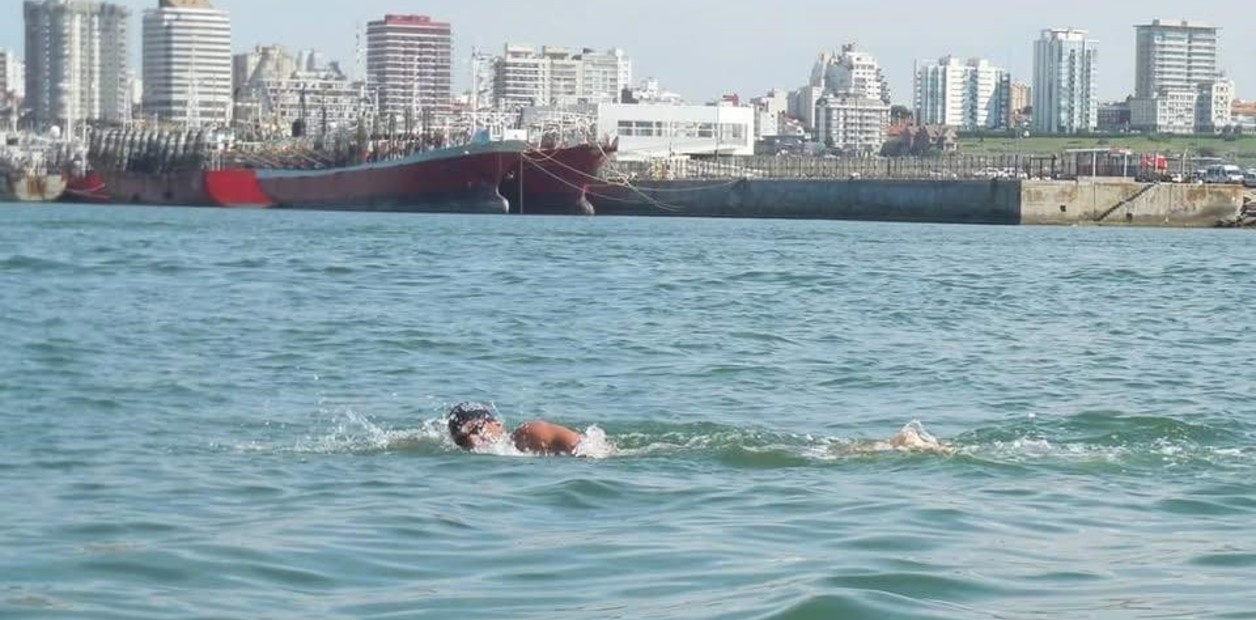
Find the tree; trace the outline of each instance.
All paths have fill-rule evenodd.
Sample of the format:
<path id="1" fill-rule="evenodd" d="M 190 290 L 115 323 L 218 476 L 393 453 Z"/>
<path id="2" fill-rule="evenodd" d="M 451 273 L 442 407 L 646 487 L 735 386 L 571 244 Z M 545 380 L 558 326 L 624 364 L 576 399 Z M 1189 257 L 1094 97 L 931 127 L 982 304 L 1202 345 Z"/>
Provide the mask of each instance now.
<path id="1" fill-rule="evenodd" d="M 903 105 L 895 105 L 891 107 L 890 116 L 892 124 L 900 124 L 910 122 L 913 118 L 914 115 L 910 109 Z"/>

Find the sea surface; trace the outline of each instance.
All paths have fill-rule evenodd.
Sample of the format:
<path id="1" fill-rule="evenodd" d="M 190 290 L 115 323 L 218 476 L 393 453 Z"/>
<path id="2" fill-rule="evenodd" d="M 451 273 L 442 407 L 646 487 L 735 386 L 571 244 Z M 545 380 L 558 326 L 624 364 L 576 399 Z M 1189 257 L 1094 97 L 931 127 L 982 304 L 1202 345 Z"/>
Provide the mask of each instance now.
<path id="1" fill-rule="evenodd" d="M 663 618 L 768 619 L 1256 618 L 1256 345 L 1256 237 L 1245 231 L 1011 228 L 817 222 L 476 217 L 12 205 L 0 207 L 0 617 L 124 619 L 247 618 Z M 490 402 L 511 425 L 539 417 L 588 431 L 584 459 L 460 453 L 443 433 L 443 412 L 461 401 Z M 900 453 L 876 444 L 914 421 L 957 450 L 953 455 Z"/>

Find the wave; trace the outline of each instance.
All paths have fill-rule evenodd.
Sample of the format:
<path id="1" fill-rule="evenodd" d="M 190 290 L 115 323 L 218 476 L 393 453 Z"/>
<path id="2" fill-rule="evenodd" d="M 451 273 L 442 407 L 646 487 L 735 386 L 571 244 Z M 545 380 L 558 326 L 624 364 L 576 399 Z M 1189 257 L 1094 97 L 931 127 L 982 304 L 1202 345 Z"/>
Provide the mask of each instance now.
<path id="1" fill-rule="evenodd" d="M 0 258 L 0 271 L 19 271 L 41 273 L 55 271 L 77 270 L 77 265 L 60 261 L 19 254 Z"/>
<path id="2" fill-rule="evenodd" d="M 585 428 L 585 441 L 578 456 L 597 460 L 616 459 L 705 461 L 741 468 L 783 468 L 866 462 L 884 458 L 903 458 L 975 465 L 1078 467 L 1085 469 L 1114 467 L 1125 469 L 1222 465 L 1250 467 L 1256 458 L 1251 431 L 1234 424 L 1211 424 L 1151 416 L 1133 416 L 1089 411 L 1076 416 L 1050 419 L 1028 418 L 936 440 L 923 423 L 910 422 L 901 430 L 870 437 L 842 437 L 703 423 L 688 424 L 656 423 L 596 425 Z M 461 453 L 448 437 L 444 417 L 426 420 L 416 427 L 388 429 L 357 412 L 343 412 L 327 432 L 312 434 L 287 443 L 248 442 L 234 447 L 241 451 L 307 454 L 365 454 L 402 453 L 421 456 L 441 456 Z M 505 441 L 482 450 L 482 454 L 501 457 L 527 457 Z"/>

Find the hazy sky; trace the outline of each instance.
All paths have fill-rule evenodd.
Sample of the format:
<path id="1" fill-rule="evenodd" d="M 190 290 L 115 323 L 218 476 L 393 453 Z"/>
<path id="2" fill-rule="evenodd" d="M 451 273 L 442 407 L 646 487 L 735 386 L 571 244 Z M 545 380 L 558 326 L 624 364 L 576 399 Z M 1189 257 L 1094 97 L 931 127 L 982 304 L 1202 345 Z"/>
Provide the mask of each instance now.
<path id="1" fill-rule="evenodd" d="M 1099 73 L 1100 95 L 1105 99 L 1120 98 L 1133 90 L 1134 24 L 1164 18 L 1209 22 L 1221 26 L 1221 63 L 1244 98 L 1256 98 L 1256 17 L 1249 0 L 1214 0 L 1197 4 L 1166 0 L 1116 2 L 1069 0 L 1030 2 L 982 0 L 919 0 L 850 2 L 811 0 L 774 2 L 737 0 L 286 0 L 213 0 L 216 7 L 232 11 L 234 47 L 240 52 L 257 44 L 281 43 L 294 48 L 319 48 L 353 72 L 356 30 L 387 13 L 421 13 L 453 22 L 458 59 L 456 85 L 460 90 L 469 84 L 468 58 L 473 47 L 497 52 L 505 42 L 626 49 L 634 62 L 634 78 L 657 77 L 669 88 L 697 103 L 728 91 L 751 97 L 773 87 L 792 89 L 805 83 L 817 53 L 851 41 L 878 57 L 891 82 L 896 102 L 909 103 L 913 60 L 947 55 L 982 56 L 1013 71 L 1015 80 L 1032 81 L 1032 42 L 1042 28 L 1070 26 L 1089 30 L 1100 46 Z M 21 0 L 0 0 L 0 47 L 23 48 Z M 119 0 L 137 10 L 135 44 L 138 49 L 139 10 L 155 6 L 158 0 Z"/>

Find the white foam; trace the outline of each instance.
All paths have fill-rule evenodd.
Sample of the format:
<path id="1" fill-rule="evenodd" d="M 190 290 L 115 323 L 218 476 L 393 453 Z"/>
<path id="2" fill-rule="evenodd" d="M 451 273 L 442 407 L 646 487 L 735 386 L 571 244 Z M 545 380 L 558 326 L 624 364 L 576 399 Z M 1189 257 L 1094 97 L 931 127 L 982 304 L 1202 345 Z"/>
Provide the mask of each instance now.
<path id="1" fill-rule="evenodd" d="M 577 447 L 574 456 L 598 460 L 611 458 L 617 454 L 617 449 L 602 429 L 595 425 L 588 428 L 585 432 L 581 441 Z"/>

